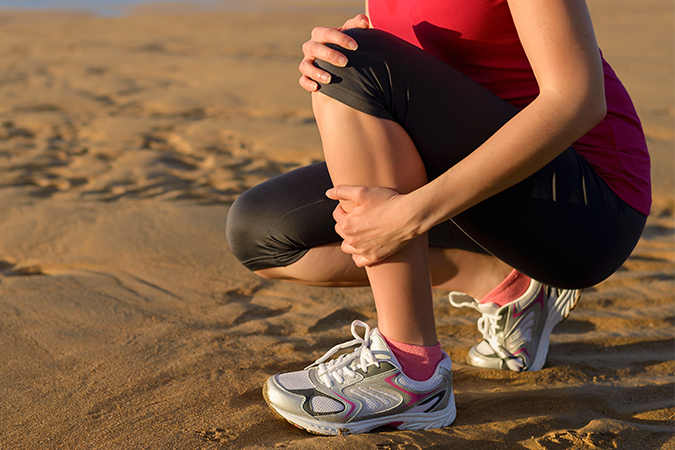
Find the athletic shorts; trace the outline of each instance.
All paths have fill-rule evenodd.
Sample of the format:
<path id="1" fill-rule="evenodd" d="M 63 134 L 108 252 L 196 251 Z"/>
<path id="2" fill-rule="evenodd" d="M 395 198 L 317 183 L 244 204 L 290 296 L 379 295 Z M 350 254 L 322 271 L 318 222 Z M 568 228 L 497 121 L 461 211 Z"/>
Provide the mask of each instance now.
<path id="1" fill-rule="evenodd" d="M 616 271 L 630 255 L 644 228 L 646 217 L 620 199 L 586 161 L 569 147 L 550 163 L 525 180 L 472 207 L 429 231 L 429 245 L 491 254 L 523 273 L 544 283 L 561 288 L 584 288 L 598 283 Z M 353 52 L 334 47 L 348 56 L 349 62 L 343 69 L 318 60 L 316 64 L 332 75 L 331 83 L 320 85 L 319 95 L 326 95 L 354 109 L 381 119 L 395 121 L 408 133 L 420 154 L 429 180 L 435 179 L 476 149 L 519 111 L 442 61 L 414 46 L 383 31 L 354 29 L 347 32 L 360 44 L 358 50 Z M 228 214 L 226 234 L 232 253 L 250 270 L 286 266 L 297 261 L 312 247 L 341 241 L 334 228 L 332 213 L 338 203 L 325 197 L 325 191 L 333 186 L 325 163 L 316 163 L 273 178 L 243 193 L 233 204 Z"/>

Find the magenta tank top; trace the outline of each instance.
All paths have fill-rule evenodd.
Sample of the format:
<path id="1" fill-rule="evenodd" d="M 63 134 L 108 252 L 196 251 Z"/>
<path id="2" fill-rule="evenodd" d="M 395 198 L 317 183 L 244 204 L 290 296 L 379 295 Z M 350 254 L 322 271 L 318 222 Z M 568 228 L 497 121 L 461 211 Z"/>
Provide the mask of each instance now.
<path id="1" fill-rule="evenodd" d="M 391 33 L 423 49 L 449 64 L 498 96 L 521 109 L 530 103 L 539 93 L 537 82 L 521 44 L 506 0 L 369 0 L 369 14 L 374 27 Z M 651 203 L 650 160 L 642 127 L 630 97 L 612 69 L 603 58 L 604 79 L 607 103 L 607 116 L 594 128 L 573 144 L 573 148 L 584 157 L 620 198 L 641 213 L 648 215 Z"/>

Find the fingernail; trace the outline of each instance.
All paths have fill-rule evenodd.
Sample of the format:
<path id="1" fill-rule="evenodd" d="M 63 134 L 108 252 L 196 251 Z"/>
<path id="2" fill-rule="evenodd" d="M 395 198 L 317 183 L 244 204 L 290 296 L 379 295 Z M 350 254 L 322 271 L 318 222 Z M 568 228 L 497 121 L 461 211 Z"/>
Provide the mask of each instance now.
<path id="1" fill-rule="evenodd" d="M 339 66 L 343 67 L 346 66 L 347 62 L 347 58 L 343 56 L 339 56 L 341 57 L 338 57 L 338 62 Z"/>
<path id="2" fill-rule="evenodd" d="M 353 41 L 350 41 L 348 44 L 348 49 L 353 51 L 357 49 L 358 47 L 357 43 Z"/>
<path id="3" fill-rule="evenodd" d="M 321 81 L 324 83 L 329 83 L 331 78 L 329 74 L 324 74 L 320 76 Z"/>

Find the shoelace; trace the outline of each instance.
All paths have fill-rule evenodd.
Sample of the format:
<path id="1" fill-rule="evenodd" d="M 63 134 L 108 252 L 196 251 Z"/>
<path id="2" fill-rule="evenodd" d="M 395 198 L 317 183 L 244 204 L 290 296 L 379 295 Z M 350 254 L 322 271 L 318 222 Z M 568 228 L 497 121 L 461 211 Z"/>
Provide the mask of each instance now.
<path id="1" fill-rule="evenodd" d="M 496 334 L 501 330 L 497 323 L 504 317 L 495 313 L 491 314 L 482 310 L 478 301 L 466 294 L 457 292 L 452 292 L 449 296 L 449 300 L 452 306 L 459 308 L 465 307 L 469 307 L 477 311 L 482 314 L 477 323 L 478 329 L 493 350 L 507 365 L 513 371 L 519 372 L 525 369 L 525 362 L 523 358 L 519 356 L 515 356 L 508 351 L 504 347 L 498 340 Z M 460 298 L 460 296 L 468 300 L 455 302 L 453 298 Z"/>
<path id="2" fill-rule="evenodd" d="M 477 327 L 478 329 L 486 340 L 489 340 L 495 336 L 499 330 L 498 321 L 502 319 L 503 315 L 492 315 L 482 311 L 482 316 L 477 322 Z"/>
<path id="3" fill-rule="evenodd" d="M 495 336 L 499 330 L 498 321 L 502 319 L 502 316 L 497 314 L 491 314 L 481 309 L 478 301 L 466 294 L 457 292 L 450 292 L 449 299 L 451 305 L 457 308 L 469 307 L 477 311 L 482 314 L 477 323 L 478 330 L 482 333 L 483 337 L 488 341 Z M 463 297 L 464 301 L 456 301 L 453 299 Z"/>
<path id="4" fill-rule="evenodd" d="M 351 325 L 351 332 L 355 339 L 351 341 L 336 345 L 319 359 L 305 369 L 307 370 L 318 365 L 317 377 L 326 387 L 331 388 L 335 382 L 339 383 L 343 383 L 346 376 L 352 377 L 356 374 L 354 370 L 360 368 L 365 371 L 370 364 L 374 364 L 379 368 L 379 363 L 369 347 L 371 330 L 367 324 L 358 320 L 354 320 Z M 342 355 L 326 364 L 324 362 L 337 352 L 344 349 L 354 346 L 355 345 L 361 345 L 351 353 Z M 365 334 L 362 339 L 355 330 L 357 326 L 365 328 Z"/>

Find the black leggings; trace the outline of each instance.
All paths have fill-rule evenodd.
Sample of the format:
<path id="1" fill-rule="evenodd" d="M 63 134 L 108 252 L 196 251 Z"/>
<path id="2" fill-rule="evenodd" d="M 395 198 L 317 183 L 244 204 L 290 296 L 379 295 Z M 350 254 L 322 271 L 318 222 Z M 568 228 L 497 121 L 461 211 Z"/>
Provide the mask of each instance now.
<path id="1" fill-rule="evenodd" d="M 526 275 L 550 285 L 562 288 L 582 288 L 596 284 L 616 271 L 629 255 L 640 237 L 647 217 L 622 201 L 573 148 L 568 148 L 549 164 L 525 180 L 433 228 L 429 233 L 430 246 L 488 252 Z M 320 92 L 364 113 L 400 124 L 411 137 L 424 163 L 429 181 L 433 180 L 476 149 L 519 111 L 435 57 L 385 32 L 354 29 L 347 32 L 360 44 L 357 51 L 348 53 L 349 63 L 344 69 L 319 61 L 321 67 L 332 74 L 332 83 L 321 86 Z M 335 232 L 332 212 L 338 202 L 327 199 L 324 194 L 332 185 L 325 163 L 317 163 L 273 178 L 245 192 L 232 204 L 227 221 L 227 239 L 233 254 L 250 270 L 286 266 L 297 261 L 312 247 L 341 241 Z"/>

